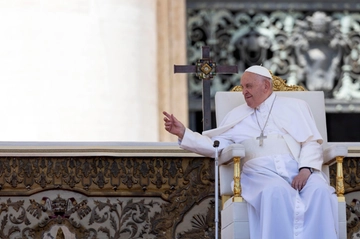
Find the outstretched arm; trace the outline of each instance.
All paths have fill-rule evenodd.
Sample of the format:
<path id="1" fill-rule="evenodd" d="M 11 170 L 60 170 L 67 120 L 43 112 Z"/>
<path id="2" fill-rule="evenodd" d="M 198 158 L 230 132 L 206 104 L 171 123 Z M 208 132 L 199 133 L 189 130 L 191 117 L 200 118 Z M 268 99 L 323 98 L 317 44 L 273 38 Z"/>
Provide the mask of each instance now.
<path id="1" fill-rule="evenodd" d="M 186 127 L 172 114 L 170 114 L 164 111 L 163 114 L 165 115 L 164 120 L 165 130 L 174 135 L 178 136 L 179 139 L 182 139 L 184 135 Z"/>
<path id="2" fill-rule="evenodd" d="M 191 130 L 186 128 L 175 116 L 164 111 L 163 114 L 165 115 L 164 119 L 165 125 L 165 130 L 172 134 L 177 136 L 180 140 L 180 148 L 208 157 L 214 157 L 215 153 L 215 150 L 213 146 L 213 142 L 211 138 L 202 135 L 196 132 L 191 131 Z M 219 150 L 220 150 L 222 145 L 221 144 Z"/>

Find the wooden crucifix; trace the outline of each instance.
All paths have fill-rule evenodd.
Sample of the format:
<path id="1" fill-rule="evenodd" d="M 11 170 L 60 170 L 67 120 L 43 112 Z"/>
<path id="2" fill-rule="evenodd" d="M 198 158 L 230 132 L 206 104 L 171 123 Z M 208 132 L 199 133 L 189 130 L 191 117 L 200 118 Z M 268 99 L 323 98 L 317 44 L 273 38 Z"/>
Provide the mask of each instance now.
<path id="1" fill-rule="evenodd" d="M 211 106 L 210 83 L 210 79 L 214 77 L 217 74 L 223 74 L 238 73 L 238 66 L 228 66 L 218 65 L 210 59 L 210 47 L 206 46 L 202 46 L 202 58 L 197 61 L 196 65 L 174 65 L 174 73 L 195 73 L 198 78 L 202 80 L 203 85 L 202 89 L 203 97 L 202 95 L 203 121 L 203 131 L 211 129 Z"/>

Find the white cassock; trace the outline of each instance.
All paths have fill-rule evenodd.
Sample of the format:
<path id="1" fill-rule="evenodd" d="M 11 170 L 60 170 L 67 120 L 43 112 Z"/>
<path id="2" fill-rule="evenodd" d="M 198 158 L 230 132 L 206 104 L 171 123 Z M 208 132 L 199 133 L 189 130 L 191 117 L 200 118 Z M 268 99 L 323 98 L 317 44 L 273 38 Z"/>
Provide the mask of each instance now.
<path id="1" fill-rule="evenodd" d="M 180 143 L 180 147 L 209 157 L 215 157 L 215 151 L 212 144 L 216 140 L 220 141 L 219 151 L 231 144 L 240 143 L 244 145 L 246 154 L 243 163 L 241 176 L 242 196 L 248 203 L 248 210 L 250 225 L 250 235 L 252 239 L 338 239 L 338 217 L 337 199 L 334 188 L 329 185 L 321 171 L 323 160 L 322 138 L 316 127 L 311 111 L 306 102 L 298 99 L 277 96 L 274 92 L 270 97 L 258 107 L 256 112 L 245 104 L 236 108 L 229 113 L 218 128 L 203 132 L 203 136 L 186 128 L 184 137 Z M 299 192 L 291 187 L 291 183 L 301 167 L 310 167 L 317 170 L 309 177 L 304 188 Z M 255 139 L 261 134 L 260 127 L 264 129 L 264 135 L 268 137 L 263 141 L 263 146 L 259 146 L 259 140 Z M 268 121 L 267 120 L 272 103 L 273 105 Z"/>

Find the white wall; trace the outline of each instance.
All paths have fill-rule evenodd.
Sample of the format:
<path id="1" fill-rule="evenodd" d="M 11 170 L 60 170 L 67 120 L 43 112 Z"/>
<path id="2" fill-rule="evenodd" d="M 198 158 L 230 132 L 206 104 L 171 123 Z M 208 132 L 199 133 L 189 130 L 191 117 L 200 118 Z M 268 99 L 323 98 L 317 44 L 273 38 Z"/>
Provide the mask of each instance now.
<path id="1" fill-rule="evenodd" d="M 0 109 L 2 113 L 0 119 L 0 141 L 158 141 L 158 130 L 156 60 L 156 0 L 27 0 L 0 1 Z"/>

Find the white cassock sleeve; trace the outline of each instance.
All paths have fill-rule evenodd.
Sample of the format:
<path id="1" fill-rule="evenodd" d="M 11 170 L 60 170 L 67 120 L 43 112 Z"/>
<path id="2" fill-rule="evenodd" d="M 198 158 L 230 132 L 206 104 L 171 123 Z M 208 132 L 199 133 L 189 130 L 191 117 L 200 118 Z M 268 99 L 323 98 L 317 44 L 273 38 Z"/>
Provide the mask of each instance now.
<path id="1" fill-rule="evenodd" d="M 310 167 L 315 169 L 321 171 L 323 162 L 323 149 L 321 145 L 316 141 L 308 141 L 306 142 L 301 144 L 301 149 L 299 158 L 298 163 L 298 168 L 305 167 Z"/>
<path id="2" fill-rule="evenodd" d="M 225 137 L 217 136 L 211 138 L 207 136 L 202 135 L 196 132 L 191 131 L 190 129 L 186 129 L 185 132 L 184 136 L 180 143 L 180 147 L 183 149 L 202 155 L 208 157 L 215 158 L 215 149 L 213 146 L 215 140 L 219 140 L 220 144 L 218 148 L 219 152 L 224 148 L 229 145 L 233 143 L 231 139 Z"/>
<path id="3" fill-rule="evenodd" d="M 184 136 L 180 143 L 181 148 L 204 156 L 209 157 L 215 158 L 215 149 L 213 146 L 215 140 L 218 140 L 220 143 L 218 149 L 219 152 L 226 147 L 234 143 L 230 135 L 222 134 L 252 113 L 254 111 L 249 107 L 244 104 L 237 107 L 226 116 L 221 123 L 219 127 L 211 130 L 205 131 L 201 134 L 194 132 L 187 128 L 186 128 Z"/>

